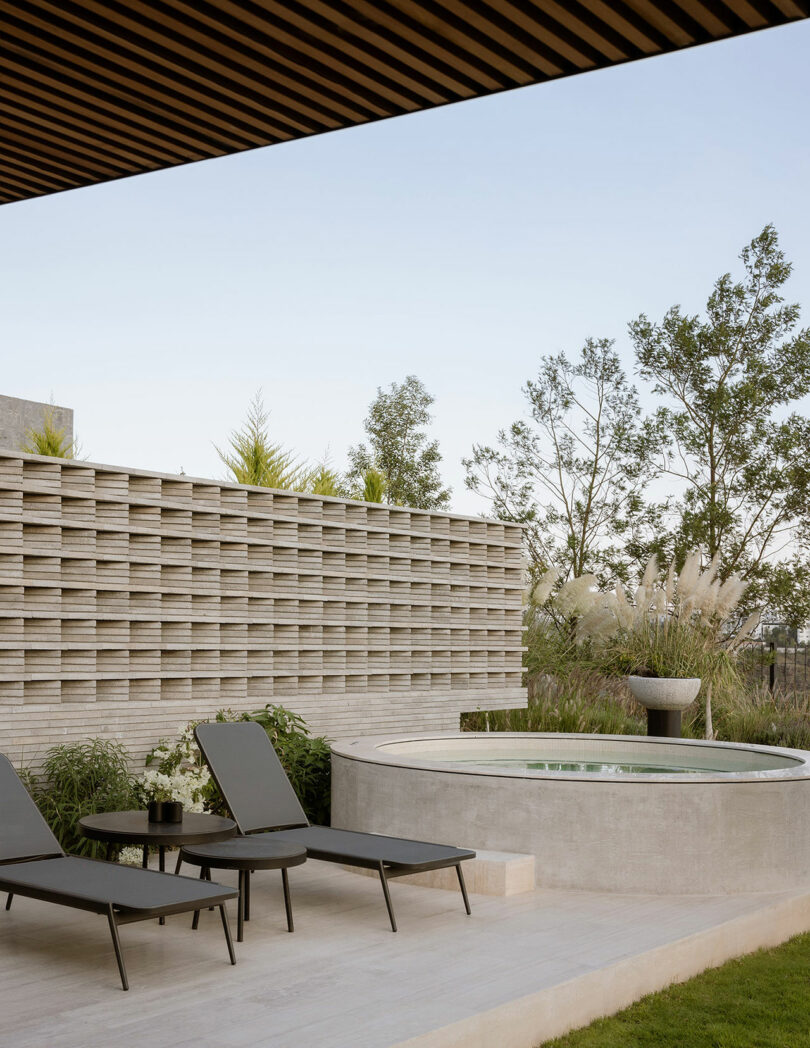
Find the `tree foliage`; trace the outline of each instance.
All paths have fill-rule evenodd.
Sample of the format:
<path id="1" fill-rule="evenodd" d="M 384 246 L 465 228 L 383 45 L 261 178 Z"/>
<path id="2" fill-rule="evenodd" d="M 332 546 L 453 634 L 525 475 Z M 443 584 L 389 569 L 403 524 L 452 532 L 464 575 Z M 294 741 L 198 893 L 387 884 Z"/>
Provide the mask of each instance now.
<path id="1" fill-rule="evenodd" d="M 536 576 L 551 566 L 558 568 L 562 579 L 594 572 L 605 585 L 616 577 L 626 578 L 635 563 L 643 563 L 655 547 L 654 528 L 662 508 L 645 500 L 645 487 L 654 474 L 653 451 L 659 438 L 654 426 L 643 420 L 637 391 L 629 382 L 610 339 L 588 339 L 575 361 L 563 354 L 544 356 L 536 379 L 528 381 L 523 389 L 529 415 L 498 434 L 497 447 L 475 444 L 471 458 L 465 460 L 467 486 L 488 498 L 497 517 L 525 524 L 531 567 Z"/>
<path id="2" fill-rule="evenodd" d="M 311 486 L 313 470 L 293 452 L 287 449 L 281 444 L 272 441 L 269 434 L 269 413 L 264 406 L 261 391 L 258 391 L 249 405 L 247 417 L 241 429 L 232 431 L 229 442 L 230 448 L 224 451 L 215 445 L 217 453 L 237 483 L 285 490 L 306 491 Z"/>
<path id="3" fill-rule="evenodd" d="M 435 400 L 416 376 L 410 375 L 400 384 L 392 383 L 386 391 L 379 387 L 364 423 L 370 446 L 361 444 L 349 450 L 350 469 L 348 476 L 362 490 L 367 480 L 369 470 L 374 469 L 385 477 L 385 487 L 382 496 L 386 503 L 425 509 L 443 509 L 448 506 L 451 492 L 443 487 L 438 467 L 441 460 L 438 442 L 429 440 L 424 428 L 433 420 L 429 408 Z"/>
<path id="4" fill-rule="evenodd" d="M 795 410 L 798 401 L 810 391 L 810 330 L 798 328 L 799 306 L 785 303 L 781 291 L 793 268 L 780 249 L 776 230 L 769 224 L 742 250 L 743 277 L 735 281 L 728 272 L 718 279 L 708 299 L 705 317 L 691 316 L 674 305 L 657 324 L 642 315 L 629 326 L 641 375 L 665 401 L 656 411 L 656 422 L 666 437 L 660 468 L 681 487 L 672 539 L 674 551 L 679 560 L 689 548 L 701 548 L 709 559 L 719 555 L 721 578 L 736 572 L 750 582 L 747 604 L 765 603 L 795 623 L 810 618 L 810 592 L 805 586 L 810 568 L 800 549 L 810 524 L 810 421 Z"/>

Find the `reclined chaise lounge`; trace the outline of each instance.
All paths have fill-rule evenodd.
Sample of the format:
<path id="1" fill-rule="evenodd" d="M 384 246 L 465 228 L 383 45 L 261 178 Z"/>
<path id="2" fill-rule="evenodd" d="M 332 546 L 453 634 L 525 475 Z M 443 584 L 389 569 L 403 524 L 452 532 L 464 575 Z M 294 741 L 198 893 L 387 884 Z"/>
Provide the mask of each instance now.
<path id="1" fill-rule="evenodd" d="M 202 723 L 195 730 L 197 742 L 240 833 L 246 835 L 272 831 L 272 837 L 299 843 L 306 848 L 308 858 L 375 870 L 379 873 L 392 930 L 398 931 L 388 885 L 388 879 L 436 869 L 455 867 L 467 915 L 471 912 L 461 866 L 461 862 L 475 857 L 475 852 L 444 845 L 310 824 L 264 728 L 256 722 Z"/>
<path id="2" fill-rule="evenodd" d="M 231 962 L 236 961 L 224 902 L 239 895 L 235 890 L 219 884 L 69 855 L 64 852 L 6 756 L 0 753 L 0 891 L 9 892 L 5 909 L 10 910 L 14 894 L 105 915 L 108 922 L 123 989 L 128 990 L 128 981 L 118 931 L 119 925 L 215 906 L 219 908 Z"/>

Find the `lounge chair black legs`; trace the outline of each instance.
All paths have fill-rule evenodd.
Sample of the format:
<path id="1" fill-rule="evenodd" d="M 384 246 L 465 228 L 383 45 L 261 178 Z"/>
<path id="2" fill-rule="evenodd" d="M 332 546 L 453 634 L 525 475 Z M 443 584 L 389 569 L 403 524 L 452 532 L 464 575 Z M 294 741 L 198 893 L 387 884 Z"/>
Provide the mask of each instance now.
<path id="1" fill-rule="evenodd" d="M 232 965 L 236 965 L 236 960 L 232 938 L 227 913 L 223 904 L 219 908 L 227 944 L 231 963 Z"/>
<path id="2" fill-rule="evenodd" d="M 7 897 L 6 903 L 5 907 L 6 911 L 10 910 L 14 896 L 13 893 L 9 893 Z"/>
<path id="3" fill-rule="evenodd" d="M 397 933 L 397 925 L 392 905 L 386 872 L 384 863 L 380 860 L 378 867 L 380 879 L 382 885 L 392 931 Z"/>
<path id="4" fill-rule="evenodd" d="M 286 868 L 282 868 L 282 877 L 284 898 L 287 920 L 288 932 L 293 933 L 294 927 L 290 895 L 289 878 Z"/>
<path id="5" fill-rule="evenodd" d="M 392 931 L 397 933 L 397 926 L 390 894 L 388 881 L 392 877 L 407 875 L 407 871 L 387 872 L 382 860 L 378 865 L 378 870 L 383 890 Z M 461 866 L 459 862 L 455 867 L 464 904 L 467 915 L 471 915 L 471 907 Z"/>
<path id="6" fill-rule="evenodd" d="M 460 862 L 456 867 L 456 870 L 461 891 L 467 915 L 471 915 L 471 910 L 468 896 L 462 870 Z"/>
<path id="7" fill-rule="evenodd" d="M 117 922 L 113 906 L 110 904 L 107 910 L 107 914 L 109 926 L 123 990 L 128 992 L 129 986 L 128 979 L 122 952 Z"/>

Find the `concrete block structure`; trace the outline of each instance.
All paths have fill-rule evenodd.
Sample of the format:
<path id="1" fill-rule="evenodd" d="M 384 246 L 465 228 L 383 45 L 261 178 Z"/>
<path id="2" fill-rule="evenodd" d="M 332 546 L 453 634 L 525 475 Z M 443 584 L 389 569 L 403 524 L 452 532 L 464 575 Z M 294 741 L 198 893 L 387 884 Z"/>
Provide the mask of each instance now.
<path id="1" fill-rule="evenodd" d="M 27 434 L 32 429 L 41 429 L 46 418 L 49 414 L 56 429 L 63 430 L 69 443 L 73 441 L 74 409 L 41 402 L 31 401 L 10 396 L 0 395 L 0 449 L 19 451 L 27 441 Z"/>
<path id="2" fill-rule="evenodd" d="M 526 705 L 521 678 L 522 528 L 501 522 L 321 497 L 0 451 L 0 748 L 14 760 L 33 761 L 51 744 L 99 735 L 121 738 L 138 760 L 160 738 L 223 707 L 244 710 L 278 702 L 302 714 L 314 730 L 332 737 L 414 730 L 455 730 L 461 711 Z"/>

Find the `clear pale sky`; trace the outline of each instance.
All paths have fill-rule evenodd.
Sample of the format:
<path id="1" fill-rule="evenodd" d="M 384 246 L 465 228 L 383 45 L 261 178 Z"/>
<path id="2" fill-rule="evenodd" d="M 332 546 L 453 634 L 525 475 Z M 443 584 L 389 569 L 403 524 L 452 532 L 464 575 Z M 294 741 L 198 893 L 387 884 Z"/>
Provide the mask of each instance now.
<path id="1" fill-rule="evenodd" d="M 698 311 L 718 274 L 734 268 L 740 248 L 771 220 L 795 269 L 787 294 L 810 310 L 810 21 L 708 46 L 363 127 L 0 208 L 0 393 L 72 406 L 85 452 L 93 461 L 212 477 L 224 475 L 212 446 L 240 423 L 251 395 L 262 386 L 275 437 L 314 459 L 330 449 L 334 465 L 344 466 L 346 447 L 363 439 L 362 421 L 376 388 L 415 372 L 436 396 L 434 434 L 440 441 L 455 510 L 477 514 L 486 504 L 464 489 L 460 458 L 522 413 L 521 387 L 545 352 L 576 351 L 587 336 L 612 336 L 632 367 L 626 324 L 641 311 L 658 318 L 673 302 Z"/>

